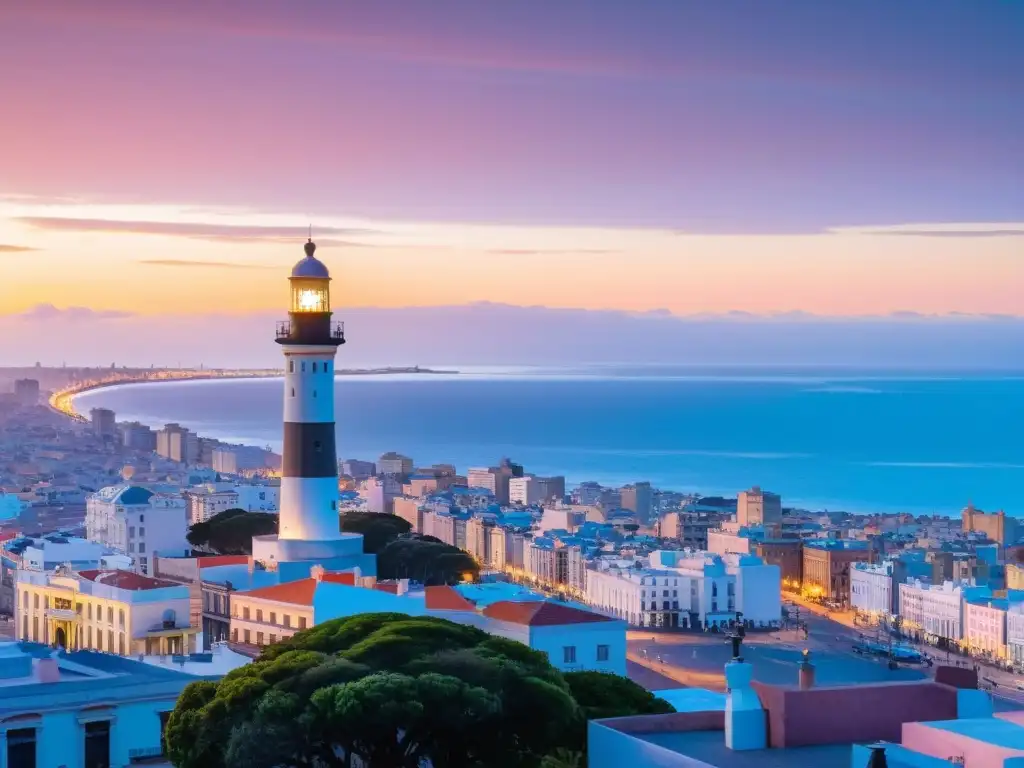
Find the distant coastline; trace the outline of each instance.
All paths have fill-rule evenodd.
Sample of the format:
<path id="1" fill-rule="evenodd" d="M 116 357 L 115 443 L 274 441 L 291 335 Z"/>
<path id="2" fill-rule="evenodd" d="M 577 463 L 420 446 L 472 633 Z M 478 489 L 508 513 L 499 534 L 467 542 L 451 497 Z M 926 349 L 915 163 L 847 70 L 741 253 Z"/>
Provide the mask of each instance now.
<path id="1" fill-rule="evenodd" d="M 115 373 L 101 379 L 77 382 L 53 393 L 48 402 L 51 408 L 73 419 L 83 421 L 87 418 L 75 409 L 74 400 L 80 394 L 106 388 L 132 384 L 158 383 L 226 379 L 283 378 L 284 369 L 233 370 L 229 369 L 185 370 L 161 369 L 156 370 Z M 336 370 L 335 376 L 420 374 L 431 375 L 457 375 L 459 371 L 424 368 L 416 366 L 351 369 Z"/>

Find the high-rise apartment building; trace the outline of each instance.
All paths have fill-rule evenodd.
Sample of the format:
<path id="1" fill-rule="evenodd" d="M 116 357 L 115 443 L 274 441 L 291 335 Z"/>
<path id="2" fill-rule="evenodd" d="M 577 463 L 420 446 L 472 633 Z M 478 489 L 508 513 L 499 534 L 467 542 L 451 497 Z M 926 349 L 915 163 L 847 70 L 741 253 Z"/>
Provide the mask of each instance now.
<path id="1" fill-rule="evenodd" d="M 747 527 L 769 525 L 781 525 L 782 519 L 782 507 L 781 496 L 765 491 L 755 485 L 752 489 L 738 493 L 737 505 L 737 523 L 742 527 Z"/>
<path id="2" fill-rule="evenodd" d="M 376 464 L 377 473 L 384 475 L 404 476 L 410 474 L 413 468 L 413 462 L 412 458 L 393 452 L 388 452 L 380 456 Z"/>
<path id="3" fill-rule="evenodd" d="M 176 423 L 170 423 L 156 433 L 156 453 L 161 456 L 170 460 L 186 464 L 191 464 L 198 460 L 199 452 L 199 439 L 197 435 Z"/>
<path id="4" fill-rule="evenodd" d="M 150 427 L 138 422 L 127 422 L 119 425 L 119 429 L 123 445 L 127 448 L 143 452 L 152 452 L 156 450 L 156 435 Z"/>
<path id="5" fill-rule="evenodd" d="M 40 388 L 38 380 L 32 379 L 20 379 L 15 381 L 14 386 L 14 390 L 15 398 L 20 406 L 34 406 L 39 403 L 40 395 Z"/>
<path id="6" fill-rule="evenodd" d="M 90 411 L 90 418 L 92 430 L 96 436 L 103 438 L 112 437 L 116 436 L 117 430 L 114 410 L 103 408 L 95 408 Z"/>
<path id="7" fill-rule="evenodd" d="M 650 482 L 640 482 L 620 488 L 621 500 L 621 507 L 634 512 L 642 523 L 649 522 L 652 516 L 652 506 L 653 494 Z"/>
<path id="8" fill-rule="evenodd" d="M 995 513 L 986 513 L 970 504 L 962 510 L 962 529 L 964 533 L 974 532 L 983 534 L 988 538 L 1002 546 L 1015 544 L 1022 533 L 1021 527 L 1016 519 L 1008 516 L 1001 510 Z"/>

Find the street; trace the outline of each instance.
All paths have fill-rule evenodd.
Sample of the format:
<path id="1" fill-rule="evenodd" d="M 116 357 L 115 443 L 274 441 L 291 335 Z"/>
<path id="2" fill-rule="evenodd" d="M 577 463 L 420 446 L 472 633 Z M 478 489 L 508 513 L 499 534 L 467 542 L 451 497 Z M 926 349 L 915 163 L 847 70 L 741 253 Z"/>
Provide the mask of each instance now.
<path id="1" fill-rule="evenodd" d="M 854 653 L 853 646 L 864 635 L 874 638 L 874 630 L 853 626 L 853 612 L 828 613 L 823 607 L 799 601 L 800 622 L 806 625 L 807 637 L 802 630 L 790 629 L 766 633 L 747 632 L 741 654 L 754 666 L 754 680 L 772 684 L 797 684 L 797 668 L 804 650 L 809 650 L 817 685 L 842 685 L 855 683 L 925 679 L 933 674 L 935 667 L 913 664 L 902 664 L 895 670 L 889 670 L 887 659 Z M 635 630 L 628 633 L 628 657 L 633 666 L 641 666 L 680 685 L 724 690 L 724 666 L 732 655 L 727 634 L 701 633 L 669 633 Z M 1014 688 L 1019 678 L 1003 671 L 982 667 L 979 674 L 982 687 L 992 689 L 996 710 L 1024 708 L 1024 693 Z M 945 662 L 945 654 L 934 648 L 919 648 L 938 664 Z M 792 610 L 793 604 L 787 594 L 786 602 Z M 986 679 L 997 683 L 994 688 L 987 684 Z"/>

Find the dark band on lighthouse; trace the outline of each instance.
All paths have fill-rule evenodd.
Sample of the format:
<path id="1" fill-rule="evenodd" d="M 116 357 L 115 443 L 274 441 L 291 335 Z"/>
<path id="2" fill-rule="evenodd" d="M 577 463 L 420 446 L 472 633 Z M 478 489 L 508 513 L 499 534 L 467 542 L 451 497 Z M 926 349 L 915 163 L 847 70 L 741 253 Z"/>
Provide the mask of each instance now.
<path id="1" fill-rule="evenodd" d="M 308 478 L 337 477 L 337 458 L 335 442 L 335 423 L 302 423 L 284 422 L 282 476 L 287 477 Z"/>

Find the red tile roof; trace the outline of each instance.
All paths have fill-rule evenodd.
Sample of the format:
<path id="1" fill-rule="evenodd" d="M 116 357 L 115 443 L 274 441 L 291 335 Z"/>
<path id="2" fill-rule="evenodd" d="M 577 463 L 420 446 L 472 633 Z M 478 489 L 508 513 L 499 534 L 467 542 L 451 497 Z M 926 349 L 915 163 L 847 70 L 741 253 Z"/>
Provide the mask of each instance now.
<path id="1" fill-rule="evenodd" d="M 438 610 L 475 611 L 475 605 L 449 586 L 427 586 L 425 590 L 425 604 L 427 609 Z"/>
<path id="2" fill-rule="evenodd" d="M 501 601 L 493 603 L 483 610 L 483 614 L 489 618 L 506 622 L 531 626 L 553 626 L 613 621 L 602 615 L 553 602 L 539 601 Z"/>
<path id="3" fill-rule="evenodd" d="M 86 570 L 79 572 L 79 576 L 95 583 L 106 585 L 121 589 L 136 591 L 181 586 L 180 583 L 150 577 L 123 570 Z"/>
<path id="4" fill-rule="evenodd" d="M 399 584 L 393 582 L 385 581 L 383 582 L 377 582 L 373 585 L 375 590 L 384 592 L 395 595 L 398 595 Z"/>
<path id="5" fill-rule="evenodd" d="M 317 581 L 312 578 L 307 578 L 282 584 L 245 591 L 237 593 L 239 597 L 249 597 L 299 605 L 312 606 L 317 585 Z"/>
<path id="6" fill-rule="evenodd" d="M 214 555 L 210 556 L 201 556 L 197 558 L 197 563 L 199 568 L 213 567 L 227 565 L 233 565 L 248 564 L 249 560 L 249 556 L 245 555 Z"/>
<path id="7" fill-rule="evenodd" d="M 326 572 L 322 574 L 321 581 L 328 583 L 331 583 L 355 586 L 355 574 L 352 572 Z"/>

